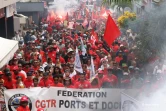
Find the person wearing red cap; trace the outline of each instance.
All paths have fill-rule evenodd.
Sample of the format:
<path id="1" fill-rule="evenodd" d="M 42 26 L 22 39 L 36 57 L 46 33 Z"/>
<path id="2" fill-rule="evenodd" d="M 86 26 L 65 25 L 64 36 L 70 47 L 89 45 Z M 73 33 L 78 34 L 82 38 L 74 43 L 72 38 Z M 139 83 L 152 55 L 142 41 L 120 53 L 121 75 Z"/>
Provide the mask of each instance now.
<path id="1" fill-rule="evenodd" d="M 61 83 L 59 83 L 59 77 L 60 76 L 56 75 L 53 77 L 54 83 L 51 85 L 54 87 L 63 87 L 65 86 Z"/>
<path id="2" fill-rule="evenodd" d="M 79 77 L 79 81 L 76 83 L 75 84 L 75 88 L 80 89 L 86 89 L 91 88 L 91 86 L 90 82 L 85 79 L 85 74 L 84 73 L 80 73 Z"/>
<path id="3" fill-rule="evenodd" d="M 17 109 L 17 111 L 30 111 L 30 108 L 28 106 L 28 97 L 24 96 L 22 97 L 21 97 L 20 101 L 20 105 Z"/>
<path id="4" fill-rule="evenodd" d="M 14 73 L 13 77 L 15 80 L 17 76 L 21 76 L 22 80 L 23 81 L 27 80 L 26 79 L 25 75 L 21 73 L 19 73 L 19 69 L 18 66 L 14 66 L 16 67 L 13 67 L 13 71 Z"/>
<path id="5" fill-rule="evenodd" d="M 43 78 L 40 80 L 39 85 L 41 87 L 49 87 L 54 83 L 47 77 L 49 76 L 49 72 L 45 72 L 43 75 Z"/>

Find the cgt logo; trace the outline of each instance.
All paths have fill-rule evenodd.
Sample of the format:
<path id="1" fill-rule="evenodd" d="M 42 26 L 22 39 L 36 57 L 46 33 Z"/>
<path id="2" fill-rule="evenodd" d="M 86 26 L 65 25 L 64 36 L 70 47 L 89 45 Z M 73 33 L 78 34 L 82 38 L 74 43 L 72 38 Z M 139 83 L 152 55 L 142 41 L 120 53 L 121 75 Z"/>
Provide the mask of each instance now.
<path id="1" fill-rule="evenodd" d="M 20 100 L 22 96 L 26 96 L 27 95 L 22 94 L 16 94 L 12 96 L 8 101 L 8 107 L 9 111 L 16 111 L 17 107 L 20 105 Z M 28 101 L 30 110 L 32 110 L 32 103 L 29 97 L 27 96 L 28 98 Z"/>

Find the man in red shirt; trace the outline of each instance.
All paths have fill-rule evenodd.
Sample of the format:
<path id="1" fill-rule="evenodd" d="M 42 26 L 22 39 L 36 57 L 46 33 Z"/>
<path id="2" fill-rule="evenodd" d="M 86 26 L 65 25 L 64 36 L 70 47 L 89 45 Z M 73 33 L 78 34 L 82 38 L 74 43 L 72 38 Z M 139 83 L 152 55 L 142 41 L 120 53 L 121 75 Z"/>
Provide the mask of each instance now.
<path id="1" fill-rule="evenodd" d="M 49 72 L 45 72 L 43 75 L 43 78 L 40 80 L 39 85 L 41 87 L 49 87 L 53 84 L 51 80 L 48 78 L 49 74 Z"/>
<path id="2" fill-rule="evenodd" d="M 53 46 L 50 46 L 49 49 L 48 53 L 48 57 L 52 59 L 51 60 L 53 61 L 53 63 L 57 62 L 55 61 L 56 55 L 56 51 L 53 50 Z"/>
<path id="3" fill-rule="evenodd" d="M 32 72 L 28 72 L 27 74 L 27 78 L 24 82 L 24 84 L 26 87 L 27 88 L 34 86 L 33 85 Z"/>
<path id="4" fill-rule="evenodd" d="M 5 73 L 6 78 L 7 77 L 4 83 L 4 86 L 8 89 L 15 89 L 16 88 L 15 83 L 16 85 L 16 80 L 12 78 L 12 75 L 10 71 L 6 72 Z"/>
<path id="5" fill-rule="evenodd" d="M 67 88 L 74 88 L 73 84 L 72 86 L 71 78 L 68 77 L 64 79 L 64 86 Z"/>
<path id="6" fill-rule="evenodd" d="M 17 76 L 21 76 L 23 83 L 26 79 L 26 78 L 24 74 L 20 73 L 19 74 L 19 70 L 18 66 L 14 66 L 16 67 L 13 67 L 13 71 L 14 73 L 13 77 L 15 80 Z"/>
<path id="7" fill-rule="evenodd" d="M 60 76 L 56 75 L 53 77 L 54 83 L 53 82 L 52 86 L 57 87 L 63 87 L 65 86 L 61 83 L 59 83 L 59 77 Z"/>
<path id="8" fill-rule="evenodd" d="M 116 62 L 119 63 L 120 63 L 121 60 L 123 60 L 122 51 L 119 51 L 118 55 L 115 59 Z"/>
<path id="9" fill-rule="evenodd" d="M 108 82 L 109 81 L 112 87 L 115 88 L 116 88 L 118 84 L 118 80 L 116 76 L 112 73 L 113 69 L 112 68 L 108 68 L 108 75 L 103 78 L 103 81 L 107 81 Z"/>
<path id="10" fill-rule="evenodd" d="M 105 78 L 103 70 L 99 70 L 98 73 L 98 75 L 96 77 L 98 80 L 99 87 L 101 87 L 103 83 L 103 79 Z"/>
<path id="11" fill-rule="evenodd" d="M 34 71 L 38 71 L 40 67 L 39 65 L 39 61 L 37 60 L 36 59 L 33 63 L 33 67 Z"/>
<path id="12" fill-rule="evenodd" d="M 79 81 L 75 84 L 75 88 L 82 89 L 86 89 L 91 88 L 91 85 L 89 81 L 85 80 L 85 74 L 84 73 L 80 73 L 79 77 Z"/>
<path id="13" fill-rule="evenodd" d="M 17 111 L 30 111 L 29 107 L 28 106 L 28 98 L 26 96 L 22 96 L 24 97 L 21 97 L 20 101 L 20 105 L 17 109 Z"/>

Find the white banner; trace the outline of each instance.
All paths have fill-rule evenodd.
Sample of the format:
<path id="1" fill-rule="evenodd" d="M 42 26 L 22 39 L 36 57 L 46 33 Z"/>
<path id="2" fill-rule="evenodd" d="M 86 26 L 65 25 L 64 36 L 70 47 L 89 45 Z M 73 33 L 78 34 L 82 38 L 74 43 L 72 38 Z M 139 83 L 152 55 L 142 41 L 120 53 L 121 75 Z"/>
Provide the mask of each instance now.
<path id="1" fill-rule="evenodd" d="M 141 107 L 142 109 L 142 104 L 138 101 L 132 97 L 131 97 L 128 95 L 124 93 L 121 93 L 121 104 L 122 102 L 121 107 L 121 111 L 142 111 L 142 110 Z"/>
<path id="2" fill-rule="evenodd" d="M 74 67 L 75 70 L 81 73 L 83 73 L 83 71 L 81 63 L 79 54 L 78 49 L 76 46 L 75 60 Z"/>
<path id="3" fill-rule="evenodd" d="M 15 111 L 19 104 L 19 98 L 20 100 L 21 96 L 26 95 L 29 99 L 29 106 L 31 110 L 32 111 L 36 111 L 37 108 L 43 108 L 48 111 L 103 111 L 101 110 L 108 111 L 120 111 L 121 105 L 120 97 L 121 99 L 120 93 L 124 90 L 118 89 L 86 89 L 82 90 L 78 89 L 55 88 L 56 87 L 47 88 L 43 88 L 37 87 L 39 88 L 21 89 L 5 90 L 5 100 L 7 108 L 7 111 Z M 132 91 L 133 93 L 132 89 L 130 92 Z"/>

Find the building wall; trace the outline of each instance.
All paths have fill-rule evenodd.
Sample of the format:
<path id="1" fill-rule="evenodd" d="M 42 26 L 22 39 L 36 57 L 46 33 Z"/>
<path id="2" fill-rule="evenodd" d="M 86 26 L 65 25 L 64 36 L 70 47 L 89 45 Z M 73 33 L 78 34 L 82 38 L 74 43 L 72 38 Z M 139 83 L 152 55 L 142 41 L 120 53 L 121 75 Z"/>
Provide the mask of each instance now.
<path id="1" fill-rule="evenodd" d="M 19 1 L 20 0 L 0 0 L 0 9 L 10 5 L 15 3 Z"/>
<path id="2" fill-rule="evenodd" d="M 19 12 L 17 13 L 22 14 L 29 17 L 29 18 L 32 17 L 32 20 L 37 24 L 39 24 L 39 12 Z"/>

